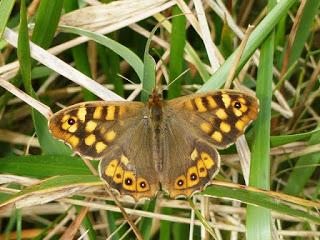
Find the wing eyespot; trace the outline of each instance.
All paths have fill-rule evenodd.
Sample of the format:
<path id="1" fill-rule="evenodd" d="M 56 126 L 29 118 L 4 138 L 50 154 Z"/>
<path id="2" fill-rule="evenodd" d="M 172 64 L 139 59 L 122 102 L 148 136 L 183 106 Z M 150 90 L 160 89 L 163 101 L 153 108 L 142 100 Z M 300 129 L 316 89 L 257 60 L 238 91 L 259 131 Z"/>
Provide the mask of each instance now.
<path id="1" fill-rule="evenodd" d="M 75 124 L 76 122 L 76 120 L 74 118 L 70 117 L 67 122 L 69 122 L 67 123 L 71 126 Z"/>
<path id="2" fill-rule="evenodd" d="M 234 103 L 234 107 L 237 109 L 241 109 L 242 106 L 240 102 L 237 101 Z"/>
<path id="3" fill-rule="evenodd" d="M 193 181 L 197 180 L 197 175 L 194 173 L 193 172 L 190 176 L 190 179 Z"/>
<path id="4" fill-rule="evenodd" d="M 181 187 L 184 185 L 184 182 L 181 178 L 179 181 L 178 179 L 177 185 Z"/>
<path id="5" fill-rule="evenodd" d="M 130 178 L 126 178 L 124 181 L 125 184 L 129 186 L 131 186 L 133 184 L 133 180 Z"/>

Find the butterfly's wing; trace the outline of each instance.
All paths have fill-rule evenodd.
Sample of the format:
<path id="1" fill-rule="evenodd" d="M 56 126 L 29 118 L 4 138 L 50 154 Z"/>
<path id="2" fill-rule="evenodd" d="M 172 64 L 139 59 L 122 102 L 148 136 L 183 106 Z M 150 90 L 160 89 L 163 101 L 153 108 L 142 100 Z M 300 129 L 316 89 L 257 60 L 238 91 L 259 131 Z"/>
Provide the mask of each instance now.
<path id="1" fill-rule="evenodd" d="M 144 104 L 139 102 L 113 102 L 97 101 L 77 104 L 66 108 L 54 114 L 49 121 L 49 128 L 53 136 L 67 143 L 75 152 L 84 157 L 92 159 L 101 159 L 99 167 L 99 171 L 101 178 L 107 182 L 111 187 L 117 190 L 124 195 L 129 195 L 136 199 L 154 196 L 158 188 L 158 175 L 153 165 L 152 157 L 149 120 L 144 117 L 147 110 Z"/>
<path id="2" fill-rule="evenodd" d="M 219 170 L 220 158 L 216 148 L 225 148 L 236 141 L 237 138 L 244 133 L 245 129 L 252 120 L 256 119 L 258 111 L 258 100 L 254 97 L 240 92 L 229 90 L 224 90 L 190 95 L 192 96 L 181 97 L 167 102 L 164 108 L 164 114 L 165 124 L 164 129 L 165 141 L 163 141 L 164 147 L 168 153 L 163 162 L 163 169 L 161 179 L 163 187 L 169 192 L 172 197 L 183 195 L 187 196 L 191 195 L 194 191 L 201 190 Z"/>

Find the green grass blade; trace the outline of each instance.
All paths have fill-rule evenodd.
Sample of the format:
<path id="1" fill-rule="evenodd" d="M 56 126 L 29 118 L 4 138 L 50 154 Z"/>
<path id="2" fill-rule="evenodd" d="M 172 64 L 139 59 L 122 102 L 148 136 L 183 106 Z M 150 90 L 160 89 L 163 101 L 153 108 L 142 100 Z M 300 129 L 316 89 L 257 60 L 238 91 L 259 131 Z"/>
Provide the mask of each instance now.
<path id="1" fill-rule="evenodd" d="M 32 37 L 32 41 L 43 48 L 48 48 L 51 44 L 53 38 L 57 28 L 61 13 L 64 1 L 58 0 L 42 0 L 39 7 L 37 11 L 36 19 L 36 23 L 34 28 Z"/>
<path id="2" fill-rule="evenodd" d="M 305 186 L 314 172 L 319 167 L 315 167 L 320 164 L 320 156 L 319 152 L 316 152 L 300 157 L 295 165 L 294 169 L 291 173 L 287 183 L 284 189 L 285 194 L 296 195 L 301 194 Z M 316 131 L 312 135 L 309 141 L 308 140 L 308 145 L 320 144 L 320 131 Z M 317 129 L 318 130 L 320 129 L 320 126 L 318 126 Z"/>
<path id="3" fill-rule="evenodd" d="M 13 7 L 15 3 L 15 0 L 4 0 L 0 1 L 0 38 L 2 38 L 2 35 L 6 26 L 11 13 Z"/>
<path id="4" fill-rule="evenodd" d="M 146 102 L 148 100 L 149 96 L 152 92 L 152 91 L 156 86 L 156 82 L 155 75 L 156 65 L 155 61 L 149 52 L 150 50 L 150 46 L 152 38 L 159 26 L 160 25 L 156 25 L 152 30 L 146 44 L 144 54 L 144 72 L 143 76 L 142 87 L 145 91 L 141 91 L 141 98 L 142 102 Z"/>
<path id="5" fill-rule="evenodd" d="M 261 45 L 266 38 L 274 28 L 281 18 L 287 14 L 289 9 L 298 0 L 288 0 L 284 1 L 279 1 L 277 4 L 267 15 L 253 31 L 250 36 L 248 40 L 247 44 L 244 50 L 237 69 L 237 73 L 242 69 L 245 64 L 249 59 L 257 48 Z M 225 62 L 210 78 L 210 79 L 198 90 L 202 92 L 220 88 L 224 83 L 228 75 L 235 58 L 237 54 L 239 49 L 237 49 Z"/>
<path id="6" fill-rule="evenodd" d="M 320 217 L 316 212 L 312 212 L 309 208 L 294 204 L 291 202 L 288 204 L 270 195 L 269 196 L 267 191 L 259 192 L 250 191 L 244 188 L 237 188 L 222 186 L 214 185 L 206 188 L 201 194 L 205 195 L 209 195 L 215 197 L 220 197 L 238 200 L 244 203 L 250 204 L 256 206 L 258 206 L 285 214 L 296 217 L 319 224 L 320 224 Z M 260 217 L 259 215 L 255 217 L 257 221 Z M 315 202 L 314 207 L 315 208 L 317 207 Z M 284 195 L 283 198 L 287 198 Z M 259 239 L 265 239 L 264 237 Z M 289 201 L 289 196 L 287 196 Z"/>
<path id="7" fill-rule="evenodd" d="M 117 42 L 107 37 L 100 34 L 87 31 L 79 28 L 66 26 L 61 26 L 58 28 L 62 30 L 62 31 L 76 34 L 85 36 L 110 49 L 116 53 L 128 62 L 130 66 L 134 69 L 141 81 L 142 81 L 143 77 L 143 71 L 144 65 L 140 58 L 133 52 L 131 50 Z"/>
<path id="8" fill-rule="evenodd" d="M 291 50 L 288 62 L 288 68 L 298 60 L 301 54 L 305 47 L 307 40 L 310 35 L 312 27 L 313 26 L 315 17 L 319 12 L 320 1 L 318 0 L 307 0 L 304 8 L 298 27 L 293 44 Z"/>
<path id="9" fill-rule="evenodd" d="M 74 157 L 63 155 L 42 155 L 38 156 L 34 155 L 26 156 L 20 156 L 8 155 L 8 156 L 1 158 L 0 165 L 1 172 L 9 174 L 17 175 L 22 176 L 28 176 L 36 178 L 42 178 L 54 176 L 59 175 L 90 175 L 91 173 L 83 161 L 80 157 Z M 92 161 L 92 163 L 97 169 L 98 161 Z"/>
<path id="10" fill-rule="evenodd" d="M 184 58 L 183 58 L 186 41 L 186 21 L 185 16 L 181 15 L 173 18 L 172 21 L 172 29 L 170 45 L 170 53 L 169 76 L 169 80 L 171 84 L 168 91 L 168 98 L 171 99 L 177 97 L 181 95 L 181 85 L 182 79 L 175 80 L 183 71 Z M 174 6 L 172 12 L 173 10 L 173 15 L 181 14 L 182 13 L 178 6 Z M 176 81 L 173 84 L 172 81 Z"/>
<path id="11" fill-rule="evenodd" d="M 271 109 L 272 88 L 273 70 L 274 36 L 272 32 L 262 45 L 260 59 L 257 76 L 257 86 L 256 88 L 257 96 L 260 102 L 260 111 L 254 126 L 254 132 L 255 136 L 252 148 L 249 182 L 249 185 L 267 190 L 270 189 L 270 134 Z M 247 232 L 247 240 L 266 239 L 271 239 L 271 215 L 270 210 L 263 208 L 250 205 L 247 208 L 246 224 Z M 272 9 L 277 2 L 274 0 L 268 0 L 268 9 Z"/>
<path id="12" fill-rule="evenodd" d="M 151 218 L 142 218 L 142 219 L 139 224 L 139 229 L 143 237 L 143 239 L 148 240 L 146 239 L 151 239 L 151 229 L 153 221 L 153 219 Z M 143 206 L 143 210 L 146 211 L 150 212 L 154 212 L 156 204 L 156 198 L 153 198 L 147 203 Z"/>
<path id="13" fill-rule="evenodd" d="M 27 20 L 27 12 L 26 7 L 24 1 L 21 1 L 20 22 L 19 34 L 18 41 L 18 56 L 20 64 L 20 68 L 23 84 L 26 91 L 29 95 L 37 99 L 38 99 L 32 87 L 31 76 L 31 65 L 30 48 L 28 35 Z M 55 154 L 70 154 L 71 152 L 63 143 L 58 141 L 54 139 L 49 132 L 48 127 L 47 119 L 43 116 L 36 110 L 32 109 L 32 116 L 37 135 L 41 146 L 44 153 L 49 154 L 57 153 Z"/>
<path id="14" fill-rule="evenodd" d="M 320 130 L 319 126 L 318 128 L 315 129 L 315 130 L 304 133 L 295 134 L 289 135 L 271 136 L 270 141 L 271 147 L 275 147 L 290 143 L 298 141 L 305 141 L 309 139 L 312 135 L 317 134 Z"/>

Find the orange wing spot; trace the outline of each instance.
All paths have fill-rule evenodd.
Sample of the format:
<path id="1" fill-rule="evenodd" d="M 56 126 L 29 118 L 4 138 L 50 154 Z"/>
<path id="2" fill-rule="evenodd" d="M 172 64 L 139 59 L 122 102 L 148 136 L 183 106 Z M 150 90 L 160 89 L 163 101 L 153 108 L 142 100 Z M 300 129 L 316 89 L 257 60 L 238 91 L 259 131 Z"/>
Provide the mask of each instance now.
<path id="1" fill-rule="evenodd" d="M 245 122 L 241 120 L 238 120 L 235 125 L 237 129 L 241 132 L 243 132 L 245 126 Z"/>
<path id="2" fill-rule="evenodd" d="M 78 124 L 76 123 L 74 124 L 73 125 L 69 127 L 68 131 L 72 133 L 76 132 L 76 131 L 78 128 Z"/>
<path id="3" fill-rule="evenodd" d="M 245 98 L 241 97 L 239 97 L 238 100 L 240 102 L 243 104 L 246 104 L 246 102 Z"/>
<path id="4" fill-rule="evenodd" d="M 132 171 L 125 171 L 124 173 L 123 182 L 122 184 L 124 189 L 131 191 L 136 191 L 136 178 Z"/>
<path id="5" fill-rule="evenodd" d="M 200 97 L 199 98 L 195 98 L 194 100 L 197 107 L 198 112 L 206 112 L 207 110 L 207 108 L 203 105 L 202 100 Z"/>
<path id="6" fill-rule="evenodd" d="M 78 110 L 77 115 L 78 119 L 82 122 L 84 122 L 86 117 L 87 111 L 85 107 L 80 107 Z"/>
<path id="7" fill-rule="evenodd" d="M 61 126 L 63 130 L 68 130 L 70 126 L 67 122 L 64 122 Z"/>
<path id="8" fill-rule="evenodd" d="M 113 181 L 117 184 L 119 184 L 123 182 L 124 172 L 123 168 L 120 166 L 119 165 L 116 169 L 116 170 L 113 176 Z"/>
<path id="9" fill-rule="evenodd" d="M 223 137 L 221 133 L 222 132 L 216 131 L 211 135 L 211 138 L 218 142 L 222 142 L 222 139 Z"/>
<path id="10" fill-rule="evenodd" d="M 231 99 L 229 95 L 224 93 L 223 95 L 222 93 L 222 100 L 225 106 L 225 108 L 228 108 L 229 107 L 231 103 Z"/>
<path id="11" fill-rule="evenodd" d="M 85 144 L 88 146 L 92 146 L 93 144 L 96 140 L 96 138 L 94 134 L 91 134 L 85 138 Z"/>
<path id="12" fill-rule="evenodd" d="M 234 108 L 233 107 L 233 112 L 237 117 L 241 117 L 243 114 L 241 110 Z"/>
<path id="13" fill-rule="evenodd" d="M 211 169 L 215 164 L 214 160 L 212 158 L 209 154 L 205 152 L 201 152 L 201 159 L 203 162 L 206 168 L 207 169 Z"/>
<path id="14" fill-rule="evenodd" d="M 87 122 L 85 128 L 86 131 L 89 132 L 93 132 L 97 126 L 97 123 L 94 121 L 91 120 Z"/>
<path id="15" fill-rule="evenodd" d="M 208 173 L 207 172 L 206 166 L 205 165 L 202 159 L 201 159 L 199 160 L 198 160 L 197 164 L 197 168 L 199 177 L 206 177 Z"/>
<path id="16" fill-rule="evenodd" d="M 208 96 L 205 98 L 207 98 L 209 105 L 211 108 L 216 108 L 218 106 L 216 102 L 213 98 L 212 96 Z"/>
<path id="17" fill-rule="evenodd" d="M 101 119 L 102 117 L 102 113 L 103 107 L 101 106 L 97 106 L 99 107 L 96 107 L 94 112 L 93 115 L 93 119 Z"/>
<path id="18" fill-rule="evenodd" d="M 223 120 L 227 118 L 228 116 L 225 111 L 225 110 L 221 108 L 216 111 L 216 116 L 217 114 L 218 118 Z"/>
<path id="19" fill-rule="evenodd" d="M 212 125 L 206 122 L 202 123 L 201 122 L 200 128 L 206 133 L 210 133 L 212 130 Z"/>
<path id="20" fill-rule="evenodd" d="M 249 121 L 250 122 L 251 119 L 246 115 L 244 115 L 241 119 L 246 125 Z"/>
<path id="21" fill-rule="evenodd" d="M 67 114 L 62 117 L 61 122 L 65 122 L 71 117 L 69 116 L 71 115 Z"/>
<path id="22" fill-rule="evenodd" d="M 188 101 L 187 101 L 184 103 L 186 108 L 189 110 L 193 111 L 194 109 L 194 108 L 190 100 Z"/>
<path id="23" fill-rule="evenodd" d="M 115 108 L 117 108 L 113 105 L 111 105 L 107 107 L 107 113 L 105 119 L 109 121 L 114 120 L 115 116 Z"/>
<path id="24" fill-rule="evenodd" d="M 122 153 L 121 157 L 120 161 L 121 159 L 121 164 L 122 162 L 125 166 L 128 165 L 129 161 L 129 160 L 126 156 L 125 157 Z"/>
<path id="25" fill-rule="evenodd" d="M 119 116 L 120 118 L 125 114 L 126 110 L 127 109 L 123 106 L 119 106 Z"/>
<path id="26" fill-rule="evenodd" d="M 175 181 L 175 184 L 174 185 L 175 189 L 183 189 L 187 188 L 187 181 L 185 176 L 183 175 L 179 176 Z"/>
<path id="27" fill-rule="evenodd" d="M 222 132 L 229 133 L 231 131 L 231 127 L 230 124 L 223 122 L 221 122 L 220 125 L 220 129 Z"/>
<path id="28" fill-rule="evenodd" d="M 118 164 L 118 160 L 114 159 L 113 161 L 112 159 L 105 169 L 105 175 L 111 177 L 113 177 L 116 171 Z"/>
<path id="29" fill-rule="evenodd" d="M 192 187 L 198 184 L 199 182 L 199 178 L 197 168 L 196 166 L 193 166 L 189 168 L 187 172 L 187 185 L 188 187 Z"/>
<path id="30" fill-rule="evenodd" d="M 74 149 L 79 143 L 80 139 L 79 138 L 75 136 L 71 136 L 67 141 Z"/>
<path id="31" fill-rule="evenodd" d="M 106 140 L 106 141 L 111 142 L 115 139 L 116 135 L 116 132 L 112 130 L 110 131 L 108 131 L 104 136 Z"/>
<path id="32" fill-rule="evenodd" d="M 140 177 L 138 177 L 137 180 L 137 191 L 140 192 L 144 192 L 150 190 L 150 187 L 148 183 L 144 178 Z"/>
<path id="33" fill-rule="evenodd" d="M 247 112 L 248 108 L 247 105 L 243 104 L 242 105 L 240 109 L 240 111 L 244 112 L 243 113 Z"/>
<path id="34" fill-rule="evenodd" d="M 101 142 L 97 142 L 95 146 L 96 151 L 98 154 L 105 150 L 107 147 L 108 146 L 104 143 L 100 141 Z"/>
<path id="35" fill-rule="evenodd" d="M 195 161 L 198 157 L 198 152 L 196 148 L 192 151 L 191 156 L 191 160 Z"/>

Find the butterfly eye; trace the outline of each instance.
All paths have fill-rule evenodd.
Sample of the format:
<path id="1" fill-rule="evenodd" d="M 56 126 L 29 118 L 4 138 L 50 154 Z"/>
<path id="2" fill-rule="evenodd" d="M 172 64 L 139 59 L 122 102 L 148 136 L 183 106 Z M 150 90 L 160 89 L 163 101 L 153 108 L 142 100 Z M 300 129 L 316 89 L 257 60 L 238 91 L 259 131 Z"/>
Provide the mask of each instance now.
<path id="1" fill-rule="evenodd" d="M 234 107 L 237 109 L 240 109 L 241 107 L 241 103 L 237 101 L 237 102 L 234 103 Z"/>
<path id="2" fill-rule="evenodd" d="M 75 124 L 75 119 L 73 118 L 69 118 L 68 120 L 68 124 L 71 125 Z"/>

